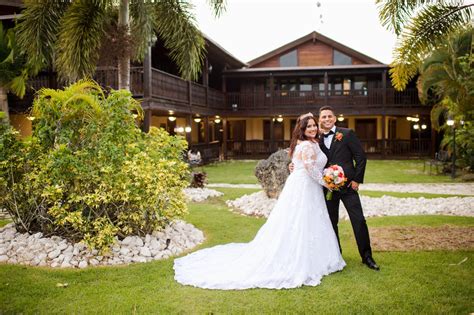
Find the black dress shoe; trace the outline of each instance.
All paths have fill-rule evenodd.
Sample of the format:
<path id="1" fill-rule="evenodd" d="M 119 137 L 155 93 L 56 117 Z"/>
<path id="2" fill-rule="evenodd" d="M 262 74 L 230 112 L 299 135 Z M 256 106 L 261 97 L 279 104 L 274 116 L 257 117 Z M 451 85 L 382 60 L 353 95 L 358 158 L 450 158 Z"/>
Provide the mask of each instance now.
<path id="1" fill-rule="evenodd" d="M 378 265 L 376 263 L 371 256 L 369 256 L 363 260 L 363 263 L 368 266 L 368 268 L 379 271 L 380 269 Z"/>

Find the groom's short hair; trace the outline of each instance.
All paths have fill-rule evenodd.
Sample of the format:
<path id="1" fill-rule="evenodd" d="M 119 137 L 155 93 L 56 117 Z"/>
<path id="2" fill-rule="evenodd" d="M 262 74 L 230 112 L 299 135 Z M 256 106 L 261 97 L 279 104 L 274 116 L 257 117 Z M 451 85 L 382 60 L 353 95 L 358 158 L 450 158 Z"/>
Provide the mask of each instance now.
<path id="1" fill-rule="evenodd" d="M 336 113 L 332 107 L 328 105 L 324 105 L 326 106 L 322 106 L 319 110 L 319 116 L 320 116 L 322 111 L 327 110 L 331 111 L 335 117 L 336 115 Z"/>

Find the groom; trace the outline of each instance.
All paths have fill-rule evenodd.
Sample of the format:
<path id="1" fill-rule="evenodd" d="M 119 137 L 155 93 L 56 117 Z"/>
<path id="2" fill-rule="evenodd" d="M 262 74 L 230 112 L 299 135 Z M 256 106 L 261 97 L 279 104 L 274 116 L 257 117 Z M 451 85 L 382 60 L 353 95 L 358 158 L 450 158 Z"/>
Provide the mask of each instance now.
<path id="1" fill-rule="evenodd" d="M 319 123 L 320 127 L 323 132 L 320 139 L 320 148 L 326 155 L 328 159 L 326 167 L 336 164 L 342 167 L 347 178 L 346 186 L 339 191 L 333 191 L 332 199 L 326 201 L 329 214 L 334 230 L 339 242 L 338 228 L 339 210 L 339 206 L 341 199 L 348 212 L 358 247 L 359 252 L 362 258 L 362 262 L 370 268 L 376 270 L 380 269 L 372 257 L 369 234 L 358 193 L 359 184 L 363 182 L 364 175 L 367 159 L 360 143 L 354 132 L 351 129 L 335 127 L 336 117 L 334 110 L 329 106 L 322 106 L 319 111 Z"/>

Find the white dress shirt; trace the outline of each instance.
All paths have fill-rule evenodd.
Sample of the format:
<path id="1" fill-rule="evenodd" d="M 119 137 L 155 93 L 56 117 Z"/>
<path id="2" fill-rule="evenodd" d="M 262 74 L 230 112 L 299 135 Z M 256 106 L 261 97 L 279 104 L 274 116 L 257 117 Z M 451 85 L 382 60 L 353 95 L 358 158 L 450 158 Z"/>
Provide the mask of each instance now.
<path id="1" fill-rule="evenodd" d="M 328 136 L 329 137 L 324 137 L 324 143 L 327 148 L 330 149 L 331 144 L 334 136 L 335 134 L 336 126 L 333 126 L 331 129 L 331 131 L 334 133 Z M 325 134 L 327 134 L 326 132 Z"/>

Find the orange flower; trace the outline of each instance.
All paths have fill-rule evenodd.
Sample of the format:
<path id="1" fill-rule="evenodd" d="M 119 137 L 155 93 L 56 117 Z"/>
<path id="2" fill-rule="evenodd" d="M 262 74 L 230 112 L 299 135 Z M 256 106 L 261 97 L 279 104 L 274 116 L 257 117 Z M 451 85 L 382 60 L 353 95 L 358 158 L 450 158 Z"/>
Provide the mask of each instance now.
<path id="1" fill-rule="evenodd" d="M 335 135 L 335 137 L 337 141 L 341 141 L 343 137 L 343 134 L 341 132 L 337 132 Z"/>

